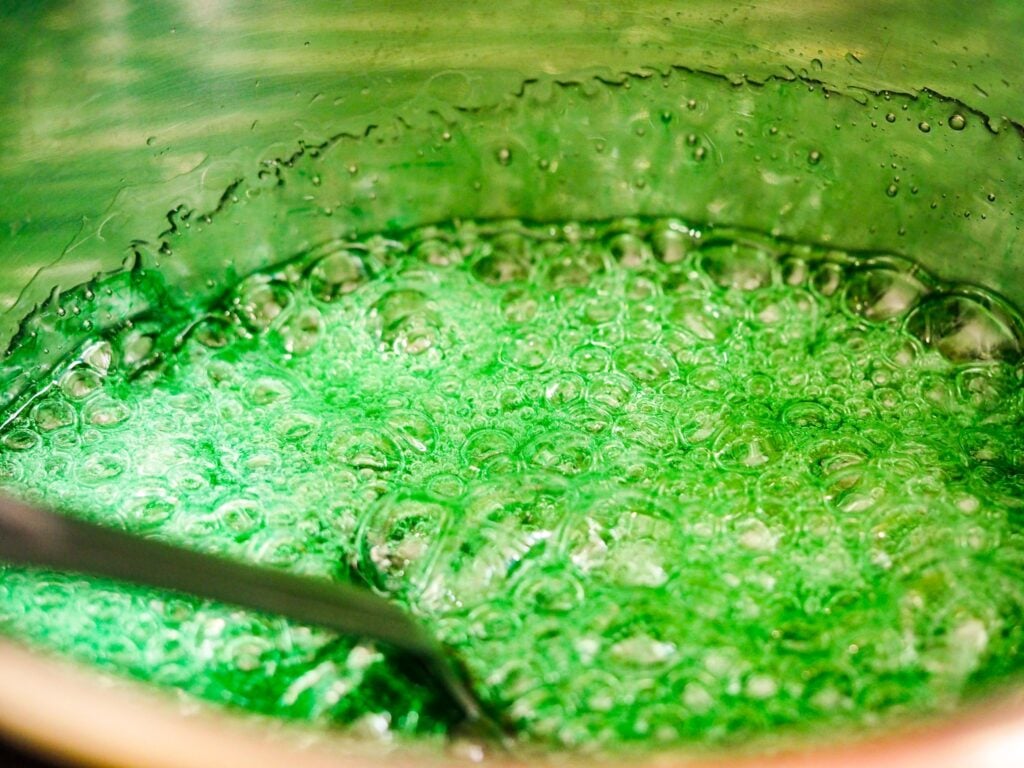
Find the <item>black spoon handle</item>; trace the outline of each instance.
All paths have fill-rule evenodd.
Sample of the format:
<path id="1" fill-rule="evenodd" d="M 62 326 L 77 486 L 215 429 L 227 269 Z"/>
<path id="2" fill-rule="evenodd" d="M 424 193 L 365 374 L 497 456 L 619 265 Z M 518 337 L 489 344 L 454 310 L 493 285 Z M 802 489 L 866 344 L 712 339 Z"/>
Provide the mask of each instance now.
<path id="1" fill-rule="evenodd" d="M 345 634 L 383 641 L 419 660 L 424 670 L 449 696 L 469 721 L 481 719 L 479 704 L 439 644 L 410 615 L 367 589 L 250 565 L 148 539 L 70 517 L 0 496 L 0 559 L 11 564 L 82 573 L 184 593 L 283 616 Z"/>

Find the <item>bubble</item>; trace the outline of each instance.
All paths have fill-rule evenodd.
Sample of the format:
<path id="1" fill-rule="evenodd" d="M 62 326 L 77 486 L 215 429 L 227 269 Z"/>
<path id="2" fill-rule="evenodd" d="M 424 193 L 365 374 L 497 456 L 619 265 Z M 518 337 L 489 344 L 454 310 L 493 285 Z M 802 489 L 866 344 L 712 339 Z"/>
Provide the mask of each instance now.
<path id="1" fill-rule="evenodd" d="M 724 403 L 720 399 L 699 398 L 688 401 L 684 409 L 680 409 L 675 420 L 677 429 L 684 443 L 692 445 L 704 442 L 717 433 L 721 425 L 724 408 Z"/>
<path id="2" fill-rule="evenodd" d="M 684 329 L 699 339 L 707 341 L 723 341 L 729 334 L 733 324 L 731 319 L 722 309 L 711 304 L 698 297 L 688 297 L 675 300 L 671 305 L 667 318 L 674 326 Z"/>
<path id="3" fill-rule="evenodd" d="M 947 359 L 957 362 L 980 360 L 1017 360 L 1021 353 L 1019 326 L 1014 316 L 997 301 L 983 295 L 966 293 L 934 295 L 925 300 L 907 317 L 906 326 L 908 331 L 927 345 L 936 347 Z"/>
<path id="4" fill-rule="evenodd" d="M 62 378 L 60 382 L 61 391 L 72 401 L 82 401 L 102 386 L 102 378 L 93 370 L 88 368 L 76 367 L 67 372 Z"/>
<path id="5" fill-rule="evenodd" d="M 808 282 L 810 271 L 810 266 L 806 260 L 795 256 L 787 256 L 781 261 L 783 283 L 790 286 L 802 286 Z"/>
<path id="6" fill-rule="evenodd" d="M 288 308 L 292 302 L 292 289 L 287 283 L 258 275 L 246 280 L 239 286 L 234 303 L 242 323 L 251 331 L 257 333 L 267 330 Z"/>
<path id="7" fill-rule="evenodd" d="M 447 507 L 435 501 L 415 496 L 384 496 L 368 512 L 361 522 L 357 536 L 360 571 L 376 589 L 389 594 L 409 594 L 411 590 L 422 590 L 428 582 L 440 539 L 450 522 L 450 512 Z"/>
<path id="8" fill-rule="evenodd" d="M 708 244 L 700 249 L 700 263 L 704 270 L 715 283 L 722 287 L 748 291 L 755 290 L 771 284 L 773 277 L 773 261 L 770 253 L 756 246 L 739 243 Z"/>
<path id="9" fill-rule="evenodd" d="M 636 410 L 630 409 L 615 420 L 613 433 L 627 443 L 638 445 L 656 451 L 668 451 L 676 446 L 676 434 L 672 420 L 666 412 L 654 409 Z"/>
<path id="10" fill-rule="evenodd" d="M 402 409 L 390 413 L 387 418 L 387 425 L 390 429 L 403 444 L 417 453 L 424 454 L 429 453 L 433 448 L 437 437 L 435 425 L 429 416 L 420 410 L 412 409 Z"/>
<path id="11" fill-rule="evenodd" d="M 539 301 L 528 288 L 513 288 L 506 292 L 502 299 L 502 310 L 504 318 L 509 322 L 518 324 L 527 323 L 536 317 L 539 307 Z"/>
<path id="12" fill-rule="evenodd" d="M 369 282 L 372 276 L 372 270 L 368 267 L 366 253 L 351 249 L 342 249 L 319 258 L 310 268 L 308 278 L 310 289 L 315 298 L 324 302 L 331 302 L 350 294 Z"/>
<path id="13" fill-rule="evenodd" d="M 323 319 L 320 311 L 314 307 L 306 307 L 298 312 L 279 327 L 275 331 L 278 342 L 283 350 L 290 355 L 306 355 L 321 341 L 323 325 Z"/>
<path id="14" fill-rule="evenodd" d="M 430 495 L 441 500 L 450 499 L 457 499 L 465 493 L 466 487 L 465 481 L 457 475 L 451 473 L 443 472 L 435 475 L 428 479 L 425 486 Z"/>
<path id="15" fill-rule="evenodd" d="M 484 249 L 473 262 L 471 268 L 472 273 L 484 283 L 495 286 L 528 280 L 532 270 L 525 242 L 517 236 L 508 235 L 493 243 L 490 248 Z"/>
<path id="16" fill-rule="evenodd" d="M 265 406 L 290 399 L 292 394 L 288 385 L 277 376 L 264 376 L 257 379 L 252 386 L 250 397 L 254 405 Z"/>
<path id="17" fill-rule="evenodd" d="M 86 484 L 100 484 L 114 479 L 125 473 L 128 467 L 128 460 L 123 450 L 109 450 L 105 452 L 91 455 L 83 461 L 78 477 L 80 481 Z"/>
<path id="18" fill-rule="evenodd" d="M 612 657 L 632 665 L 647 667 L 661 665 L 671 660 L 676 652 L 675 644 L 658 640 L 646 635 L 637 635 L 618 642 L 611 649 Z"/>
<path id="19" fill-rule="evenodd" d="M 548 380 L 545 386 L 544 393 L 545 400 L 552 405 L 558 407 L 576 402 L 583 396 L 586 384 L 582 376 L 571 374 L 562 374 Z"/>
<path id="20" fill-rule="evenodd" d="M 109 342 L 102 341 L 89 344 L 81 354 L 81 360 L 101 376 L 106 376 L 111 367 L 114 363 L 114 352 L 112 347 Z"/>
<path id="21" fill-rule="evenodd" d="M 528 443 L 523 450 L 523 455 L 526 461 L 536 467 L 566 475 L 574 475 L 587 471 L 592 467 L 594 458 L 592 445 L 589 436 L 585 434 L 566 430 L 554 430 L 543 434 Z"/>
<path id="22" fill-rule="evenodd" d="M 516 447 L 516 441 L 509 433 L 493 428 L 481 428 L 468 435 L 461 449 L 462 456 L 469 468 L 477 470 L 492 470 L 507 471 L 514 468 L 513 454 Z"/>
<path id="23" fill-rule="evenodd" d="M 906 314 L 928 290 L 915 276 L 897 270 L 880 268 L 865 268 L 852 271 L 847 277 L 844 293 L 847 306 L 854 312 L 874 321 L 886 321 Z"/>
<path id="24" fill-rule="evenodd" d="M 547 255 L 544 260 L 546 268 L 544 277 L 554 289 L 561 289 L 571 287 L 580 287 L 588 285 L 595 275 L 603 271 L 603 260 L 597 251 L 589 248 L 582 248 L 562 249 L 556 253 Z"/>
<path id="25" fill-rule="evenodd" d="M 133 329 L 122 335 L 119 340 L 119 347 L 124 365 L 131 369 L 137 369 L 152 361 L 156 347 L 156 336 L 137 329 Z"/>
<path id="26" fill-rule="evenodd" d="M 10 450 L 20 452 L 29 451 L 40 445 L 41 439 L 38 433 L 28 428 L 18 428 L 9 431 L 3 435 L 2 442 L 3 446 Z"/>
<path id="27" fill-rule="evenodd" d="M 372 312 L 378 324 L 378 330 L 381 341 L 396 352 L 403 352 L 413 355 L 418 355 L 435 346 L 440 339 L 441 316 L 437 311 L 433 302 L 421 291 L 413 289 L 402 289 L 387 292 L 373 305 Z"/>
<path id="28" fill-rule="evenodd" d="M 664 264 L 676 264 L 683 261 L 687 255 L 689 247 L 689 238 L 679 231 L 669 226 L 655 232 L 652 237 L 652 244 L 655 257 Z"/>
<path id="29" fill-rule="evenodd" d="M 356 429 L 337 435 L 333 440 L 330 447 L 330 454 L 332 458 L 355 469 L 365 469 L 377 472 L 395 471 L 401 469 L 404 459 L 403 453 L 393 438 L 386 433 L 365 429 Z"/>
<path id="30" fill-rule="evenodd" d="M 161 489 L 138 489 L 126 503 L 121 515 L 127 528 L 134 531 L 145 531 L 158 529 L 165 525 L 174 515 L 177 509 L 178 501 L 175 497 L 168 495 Z"/>
<path id="31" fill-rule="evenodd" d="M 740 545 L 749 550 L 764 552 L 770 552 L 776 549 L 780 536 L 769 528 L 763 521 L 753 518 L 740 521 L 736 524 L 736 532 Z"/>
<path id="32" fill-rule="evenodd" d="M 714 365 L 701 365 L 692 369 L 687 376 L 687 381 L 689 385 L 698 390 L 705 392 L 720 392 L 730 388 L 732 377 L 728 370 L 720 366 Z"/>
<path id="33" fill-rule="evenodd" d="M 711 709 L 714 703 L 713 697 L 704 686 L 697 682 L 692 681 L 687 683 L 683 691 L 682 700 L 687 709 L 696 714 L 703 714 Z"/>
<path id="34" fill-rule="evenodd" d="M 504 346 L 502 350 L 502 357 L 506 362 L 524 369 L 531 370 L 542 368 L 548 361 L 552 353 L 552 341 L 549 337 L 536 334 L 532 334 L 527 336 L 516 338 Z"/>
<path id="35" fill-rule="evenodd" d="M 597 296 L 585 302 L 582 307 L 581 314 L 583 320 L 589 324 L 598 325 L 611 322 L 617 319 L 621 310 L 619 303 L 603 296 Z"/>
<path id="36" fill-rule="evenodd" d="M 556 614 L 566 614 L 584 602 L 586 589 L 578 578 L 556 567 L 550 567 L 545 570 L 537 570 L 532 572 L 529 578 L 519 580 L 513 597 L 520 603 L 531 606 L 541 613 Z"/>
<path id="37" fill-rule="evenodd" d="M 783 421 L 792 426 L 801 428 L 832 429 L 838 424 L 839 419 L 836 414 L 822 403 L 812 400 L 792 402 L 785 406 L 782 412 Z"/>
<path id="38" fill-rule="evenodd" d="M 966 120 L 963 115 L 956 113 L 948 119 L 948 124 L 951 129 L 957 131 L 962 131 L 966 126 Z"/>
<path id="39" fill-rule="evenodd" d="M 229 534 L 236 541 L 241 542 L 246 540 L 250 537 L 265 524 L 265 513 L 259 501 L 252 499 L 240 498 L 227 501 L 217 506 L 213 513 L 213 517 Z"/>
<path id="40" fill-rule="evenodd" d="M 571 362 L 576 371 L 586 374 L 595 373 L 607 370 L 610 365 L 610 354 L 604 347 L 592 344 L 585 344 L 574 349 L 571 354 Z"/>
<path id="41" fill-rule="evenodd" d="M 754 472 L 778 460 L 781 454 L 781 450 L 776 432 L 767 425 L 752 421 L 739 421 L 726 424 L 715 440 L 713 450 L 720 465 L 725 469 L 742 472 Z"/>
<path id="42" fill-rule="evenodd" d="M 131 415 L 131 411 L 128 405 L 109 397 L 101 396 L 88 401 L 82 412 L 83 421 L 102 428 L 110 428 L 118 426 L 127 421 Z"/>
<path id="43" fill-rule="evenodd" d="M 619 349 L 615 356 L 615 365 L 618 370 L 639 382 L 650 384 L 663 381 L 675 375 L 677 365 L 671 354 L 661 347 L 651 344 L 630 344 Z"/>
<path id="44" fill-rule="evenodd" d="M 629 378 L 617 373 L 605 374 L 595 375 L 588 386 L 587 397 L 588 401 L 611 410 L 617 410 L 623 408 L 634 398 L 634 387 Z"/>
<path id="45" fill-rule="evenodd" d="M 34 406 L 31 412 L 31 417 L 37 428 L 43 432 L 51 432 L 65 427 L 74 425 L 76 421 L 76 413 L 69 403 L 60 399 L 50 397 Z"/>
<path id="46" fill-rule="evenodd" d="M 608 244 L 609 251 L 613 259 L 621 265 L 628 268 L 640 267 L 651 259 L 652 253 L 650 246 L 642 239 L 630 234 L 620 234 L 612 238 Z"/>
<path id="47" fill-rule="evenodd" d="M 826 262 L 817 266 L 812 277 L 812 287 L 822 296 L 829 297 L 835 294 L 839 289 L 843 280 L 843 269 L 837 264 Z"/>
<path id="48" fill-rule="evenodd" d="M 193 331 L 194 338 L 202 345 L 212 349 L 219 349 L 228 345 L 232 337 L 232 325 L 227 319 L 216 317 L 208 317 L 198 322 Z"/>
<path id="49" fill-rule="evenodd" d="M 0 440 L 27 428 L 26 451 L 0 445 L 0 478 L 28 501 L 59 505 L 125 530 L 319 577 L 368 584 L 427 622 L 468 664 L 488 701 L 517 714 L 525 739 L 577 746 L 596 757 L 623 741 L 720 744 L 822 718 L 853 727 L 961 695 L 966 676 L 992 674 L 1013 649 L 1004 630 L 1024 593 L 1011 579 L 1021 562 L 1012 523 L 1024 488 L 1024 447 L 1015 432 L 1020 418 L 1019 317 L 991 293 L 942 283 L 911 262 L 673 220 L 626 219 L 609 222 L 464 221 L 328 243 L 242 282 L 227 312 L 175 304 L 174 331 L 148 319 L 116 333 L 117 341 L 57 365 Z M 153 682 L 262 713 L 363 728 L 372 740 L 443 731 L 430 691 L 408 681 L 387 653 L 313 627 L 190 600 L 154 600 L 147 592 L 7 568 L 0 579 L 0 625 L 14 637 Z M 254 325 L 235 298 L 281 285 L 289 293 Z M 577 90 L 568 85 L 546 96 L 569 108 Z M 139 375 L 156 350 L 162 365 Z M 430 339 L 416 355 L 417 333 Z"/>
<path id="50" fill-rule="evenodd" d="M 747 695 L 754 699 L 761 700 L 770 698 L 776 695 L 778 691 L 778 684 L 776 680 L 767 675 L 752 675 L 746 682 L 746 689 Z"/>
<path id="51" fill-rule="evenodd" d="M 598 572 L 619 584 L 635 587 L 659 587 L 667 581 L 672 568 L 663 543 L 672 541 L 677 532 L 664 505 L 643 492 L 594 487 L 576 505 L 576 512 L 560 535 L 560 546 L 577 569 L 586 574 Z"/>

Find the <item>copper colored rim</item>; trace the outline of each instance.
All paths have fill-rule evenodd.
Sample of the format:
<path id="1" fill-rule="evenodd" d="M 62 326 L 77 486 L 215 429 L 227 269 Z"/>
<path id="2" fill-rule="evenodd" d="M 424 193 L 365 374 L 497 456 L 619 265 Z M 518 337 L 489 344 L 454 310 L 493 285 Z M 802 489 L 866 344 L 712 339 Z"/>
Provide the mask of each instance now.
<path id="1" fill-rule="evenodd" d="M 252 768 L 288 766 L 292 768 L 406 768 L 461 764 L 457 757 L 346 739 L 337 735 L 227 713 L 204 704 L 189 704 L 187 708 L 164 694 L 135 683 L 113 680 L 65 661 L 53 659 L 7 641 L 0 641 L 0 731 L 33 750 L 77 765 L 125 768 L 143 765 L 158 768 L 243 765 Z M 805 768 L 809 766 L 900 768 L 991 768 L 1024 765 L 1024 691 L 1019 691 L 947 719 L 938 720 L 865 741 L 823 745 L 772 756 L 723 756 L 699 758 L 669 751 L 638 759 L 637 763 L 665 768 L 681 766 L 716 768 Z M 586 757 L 567 757 L 557 760 L 562 766 L 590 765 Z M 499 757 L 488 764 L 499 767 L 512 762 Z"/>

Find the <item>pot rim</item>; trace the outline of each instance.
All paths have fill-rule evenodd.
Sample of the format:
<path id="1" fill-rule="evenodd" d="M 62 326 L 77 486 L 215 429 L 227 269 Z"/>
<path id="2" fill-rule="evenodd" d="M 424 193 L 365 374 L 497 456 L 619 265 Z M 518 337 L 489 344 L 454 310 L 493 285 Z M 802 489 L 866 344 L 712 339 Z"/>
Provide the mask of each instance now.
<path id="1" fill-rule="evenodd" d="M 242 765 L 253 768 L 289 765 L 293 768 L 406 768 L 465 764 L 465 759 L 409 744 L 395 746 L 256 716 L 226 711 L 204 702 L 179 698 L 142 683 L 111 677 L 77 663 L 29 649 L 16 642 L 0 638 L 0 733 L 34 751 L 79 765 L 118 768 L 145 765 L 154 768 L 194 768 L 213 765 Z M 1024 688 L 1018 687 L 948 715 L 907 724 L 888 733 L 826 745 L 820 742 L 769 756 L 752 754 L 699 756 L 674 750 L 636 756 L 635 763 L 666 768 L 796 768 L 825 765 L 835 768 L 993 768 L 1024 763 Z M 593 761 L 585 755 L 559 757 L 558 763 L 569 767 L 590 765 Z M 497 755 L 487 763 L 495 768 L 521 763 Z"/>

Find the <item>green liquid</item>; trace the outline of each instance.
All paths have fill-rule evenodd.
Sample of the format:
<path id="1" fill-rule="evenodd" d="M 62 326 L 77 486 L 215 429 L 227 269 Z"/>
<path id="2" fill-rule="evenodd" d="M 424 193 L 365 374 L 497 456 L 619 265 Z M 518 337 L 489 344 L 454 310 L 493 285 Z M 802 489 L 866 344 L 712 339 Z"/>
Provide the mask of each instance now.
<path id="1" fill-rule="evenodd" d="M 573 747 L 610 748 L 623 743 L 722 744 L 834 727 L 856 729 L 957 706 L 971 692 L 1021 667 L 1024 550 L 1019 523 L 1024 492 L 1024 414 L 1016 318 L 992 297 L 947 286 L 894 258 L 867 259 L 725 230 L 698 231 L 673 221 L 632 221 L 600 225 L 459 224 L 330 245 L 230 289 L 216 308 L 193 307 L 156 336 L 139 327 L 93 341 L 44 382 L 4 433 L 0 467 L 6 489 L 132 531 L 280 568 L 348 580 L 353 572 L 419 615 L 468 662 L 483 696 L 510 714 L 525 738 Z M 0 569 L 0 630 L 103 667 L 246 710 L 388 735 L 442 732 L 434 699 L 393 669 L 382 649 L 274 618 L 70 576 Z"/>

